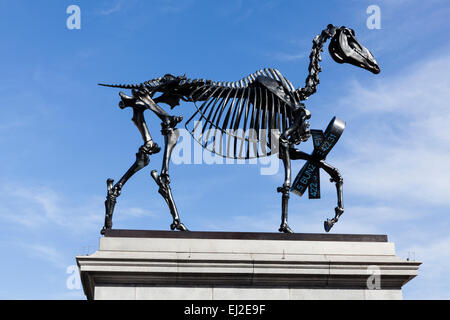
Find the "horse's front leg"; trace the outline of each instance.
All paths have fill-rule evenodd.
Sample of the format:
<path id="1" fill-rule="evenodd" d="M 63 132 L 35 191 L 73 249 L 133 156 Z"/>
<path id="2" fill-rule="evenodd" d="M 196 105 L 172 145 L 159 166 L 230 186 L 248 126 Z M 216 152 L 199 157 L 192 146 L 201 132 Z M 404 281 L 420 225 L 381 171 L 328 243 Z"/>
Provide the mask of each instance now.
<path id="1" fill-rule="evenodd" d="M 276 190 L 282 194 L 282 207 L 281 224 L 279 230 L 280 232 L 289 233 L 293 233 L 293 232 L 288 225 L 288 205 L 290 193 L 291 181 L 291 168 L 290 155 L 289 150 L 291 146 L 287 139 L 285 139 L 282 135 L 279 140 L 279 145 L 280 147 L 279 152 L 279 156 L 282 161 L 284 166 L 285 176 L 284 182 L 282 187 L 278 187 Z"/>
<path id="2" fill-rule="evenodd" d="M 326 232 L 329 232 L 333 226 L 338 220 L 344 211 L 343 198 L 343 179 L 338 169 L 333 167 L 327 163 L 323 160 L 318 160 L 314 158 L 310 155 L 304 152 L 294 148 L 291 148 L 289 153 L 292 160 L 301 160 L 312 161 L 327 172 L 331 176 L 330 181 L 335 182 L 337 193 L 337 206 L 335 209 L 335 217 L 324 222 L 324 227 Z"/>
<path id="3" fill-rule="evenodd" d="M 344 210 L 343 199 L 343 179 L 338 169 L 335 168 L 328 164 L 324 160 L 319 162 L 320 167 L 324 169 L 331 177 L 330 181 L 335 182 L 337 193 L 337 206 L 335 209 L 335 217 L 332 219 L 327 219 L 324 223 L 324 228 L 326 232 L 329 232 L 335 223 L 338 222 L 339 217 L 343 214 Z"/>

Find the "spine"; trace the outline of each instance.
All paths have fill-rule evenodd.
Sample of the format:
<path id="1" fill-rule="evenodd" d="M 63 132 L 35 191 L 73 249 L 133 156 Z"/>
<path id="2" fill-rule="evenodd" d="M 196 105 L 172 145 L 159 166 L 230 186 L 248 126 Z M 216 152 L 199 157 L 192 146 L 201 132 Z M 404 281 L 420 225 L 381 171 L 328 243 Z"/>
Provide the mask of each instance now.
<path id="1" fill-rule="evenodd" d="M 296 92 L 300 100 L 304 100 L 308 99 L 308 97 L 316 92 L 317 85 L 320 83 L 319 76 L 321 69 L 319 63 L 322 59 L 320 54 L 323 50 L 323 46 L 326 41 L 330 38 L 334 36 L 336 32 L 336 27 L 330 24 L 322 32 L 313 39 L 313 44 L 312 49 L 310 55 L 310 63 L 308 69 L 309 73 L 306 79 L 305 83 L 305 87 L 297 89 Z"/>

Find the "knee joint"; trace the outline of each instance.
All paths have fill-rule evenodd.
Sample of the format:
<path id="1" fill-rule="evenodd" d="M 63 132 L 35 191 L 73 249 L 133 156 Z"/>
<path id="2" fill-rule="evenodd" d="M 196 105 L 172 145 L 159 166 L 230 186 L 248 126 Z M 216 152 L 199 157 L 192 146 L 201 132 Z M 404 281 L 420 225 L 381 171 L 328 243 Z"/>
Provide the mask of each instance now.
<path id="1" fill-rule="evenodd" d="M 337 169 L 334 169 L 332 173 L 332 178 L 329 180 L 332 182 L 334 182 L 338 184 L 343 184 L 343 179 L 340 173 Z"/>
<path id="2" fill-rule="evenodd" d="M 183 120 L 183 117 L 181 116 L 169 116 L 165 118 L 165 119 L 161 124 L 162 130 L 162 134 L 165 135 L 165 133 L 169 132 L 175 128 L 177 124 Z"/>
<path id="3" fill-rule="evenodd" d="M 282 187 L 278 187 L 277 190 L 277 192 L 282 193 L 282 196 L 285 197 L 289 197 L 290 190 L 290 186 L 288 185 L 283 185 Z"/>
<path id="4" fill-rule="evenodd" d="M 139 152 L 141 152 L 147 155 L 151 155 L 160 152 L 161 149 L 156 142 L 154 142 L 151 140 L 149 140 L 143 145 L 139 148 Z"/>
<path id="5" fill-rule="evenodd" d="M 145 167 L 149 164 L 150 160 L 148 154 L 147 154 L 140 149 L 138 153 L 136 153 L 136 165 L 138 170 L 139 170 Z"/>

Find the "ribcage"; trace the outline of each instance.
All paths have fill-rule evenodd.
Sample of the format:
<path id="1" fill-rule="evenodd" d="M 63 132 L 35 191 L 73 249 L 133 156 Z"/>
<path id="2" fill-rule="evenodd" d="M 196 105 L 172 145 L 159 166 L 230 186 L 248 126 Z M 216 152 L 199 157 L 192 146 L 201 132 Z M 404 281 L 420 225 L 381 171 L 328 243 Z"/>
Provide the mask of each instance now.
<path id="1" fill-rule="evenodd" d="M 207 150 L 224 157 L 238 159 L 248 159 L 267 156 L 278 153 L 278 140 L 279 134 L 287 129 L 291 124 L 292 105 L 297 99 L 294 88 L 290 82 L 282 76 L 278 70 L 273 69 L 260 70 L 237 82 L 216 82 L 206 81 L 192 91 L 189 98 L 195 103 L 196 111 L 187 121 L 185 125 L 194 138 Z M 270 85 L 264 85 L 268 80 Z M 186 80 L 186 84 L 191 81 Z"/>

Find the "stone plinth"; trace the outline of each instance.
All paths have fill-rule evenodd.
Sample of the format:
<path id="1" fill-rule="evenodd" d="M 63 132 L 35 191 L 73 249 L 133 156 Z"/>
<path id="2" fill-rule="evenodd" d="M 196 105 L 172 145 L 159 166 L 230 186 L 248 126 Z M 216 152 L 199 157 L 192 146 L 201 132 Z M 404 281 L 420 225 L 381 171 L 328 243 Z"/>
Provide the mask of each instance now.
<path id="1" fill-rule="evenodd" d="M 306 234 L 255 233 L 239 232 L 182 232 L 126 230 L 109 230 L 101 240 L 99 250 L 92 255 L 76 257 L 87 299 L 170 299 L 211 300 L 238 299 L 248 300 L 271 299 L 402 299 L 402 286 L 417 275 L 420 262 L 406 261 L 396 256 L 394 244 L 389 242 L 386 235 Z"/>

